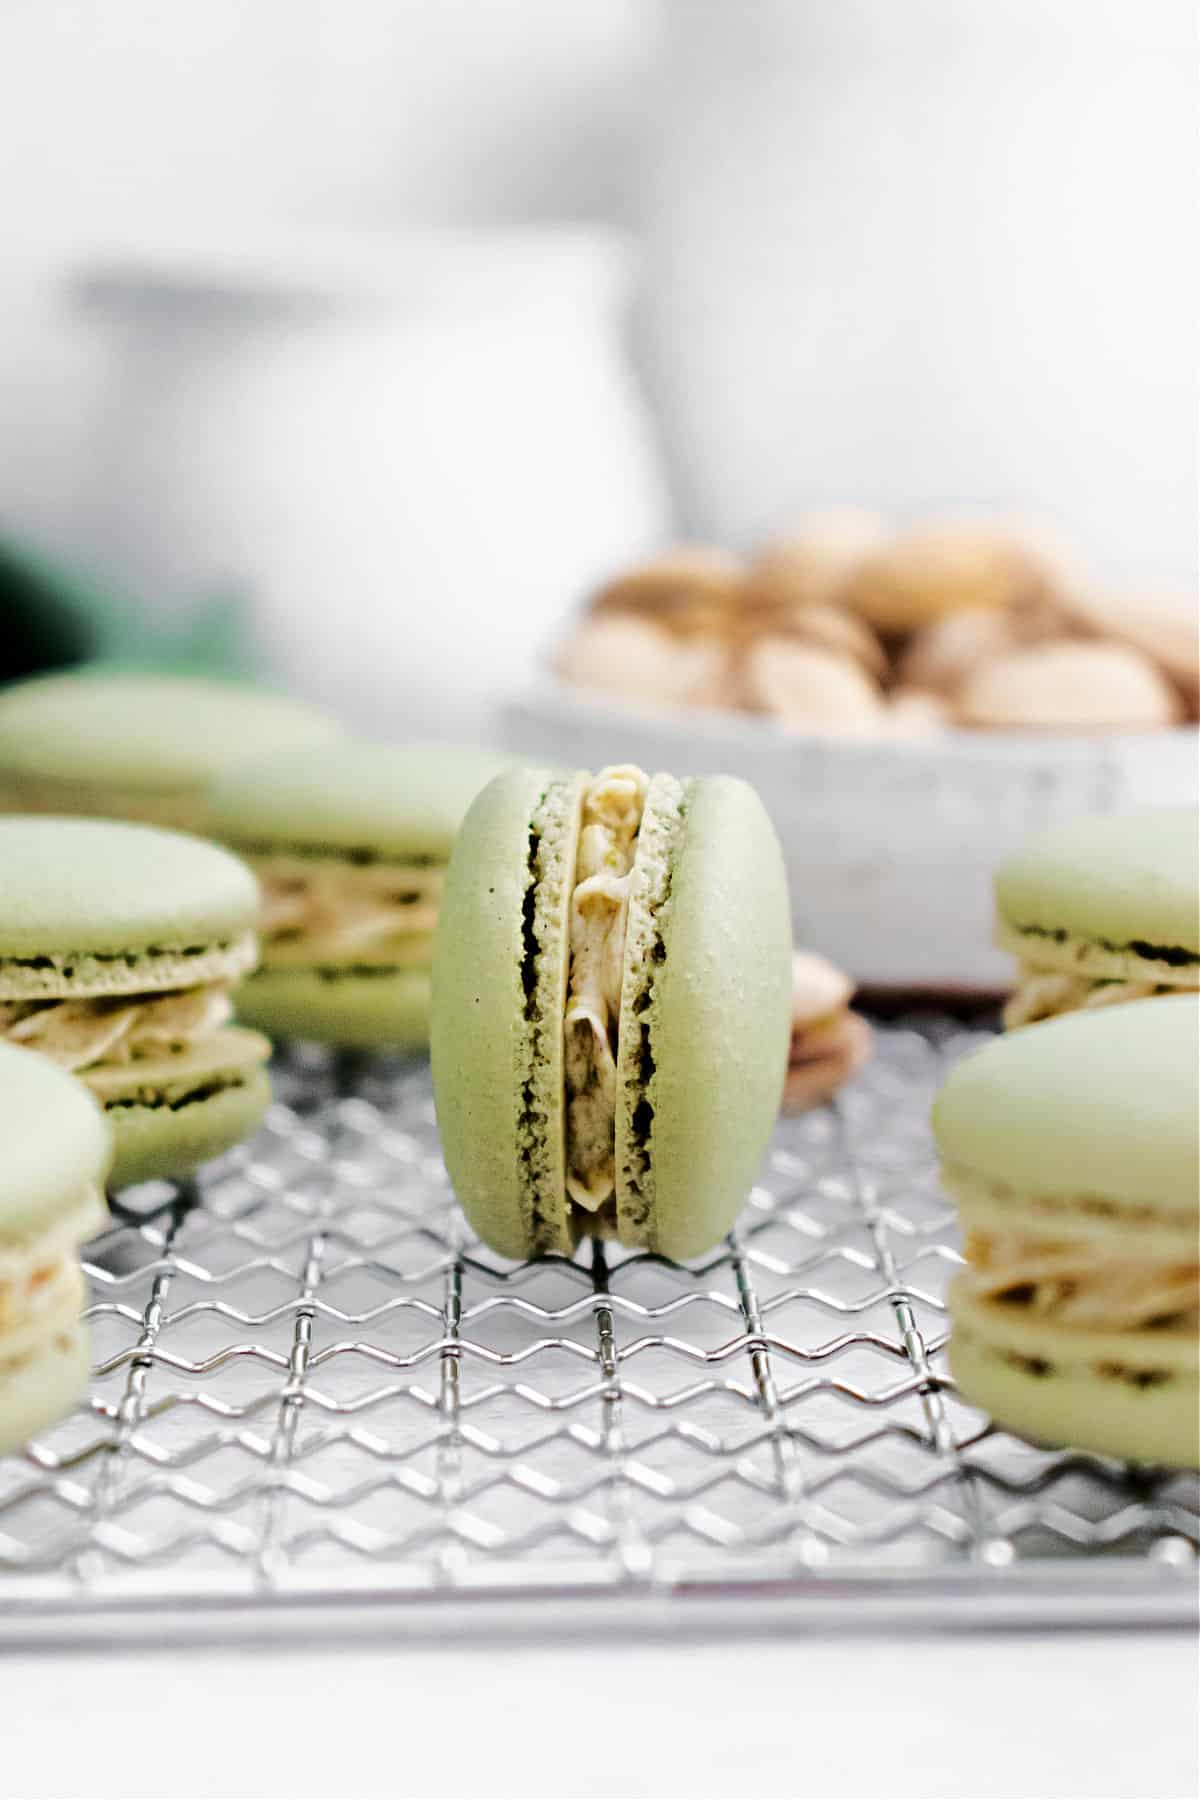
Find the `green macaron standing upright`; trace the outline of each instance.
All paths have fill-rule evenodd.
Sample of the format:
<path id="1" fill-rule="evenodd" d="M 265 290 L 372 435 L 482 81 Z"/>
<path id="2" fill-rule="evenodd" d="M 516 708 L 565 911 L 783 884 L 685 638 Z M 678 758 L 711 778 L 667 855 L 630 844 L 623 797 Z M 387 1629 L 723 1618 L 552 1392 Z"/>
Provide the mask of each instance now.
<path id="1" fill-rule="evenodd" d="M 328 741 L 341 734 L 332 716 L 305 702 L 238 683 L 198 677 L 86 669 L 27 680 L 0 692 L 0 811 L 124 818 L 186 830 L 205 829 L 204 789 L 217 772 L 238 762 Z"/>
<path id="2" fill-rule="evenodd" d="M 34 1051 L 79 1076 L 105 1108 L 115 1139 L 114 1185 L 183 1174 L 246 1136 L 260 1122 L 271 1095 L 265 1068 L 271 1046 L 260 1034 L 230 1025 L 232 989 L 257 960 L 258 891 L 251 872 L 223 849 L 190 836 L 124 822 L 13 817 L 0 819 L 0 1040 Z"/>
<path id="3" fill-rule="evenodd" d="M 279 1037 L 304 1039 L 351 1048 L 423 1048 L 428 1042 L 433 943 L 447 860 L 462 818 L 475 795 L 507 763 L 494 755 L 467 749 L 402 747 L 347 741 L 242 766 L 215 780 L 208 795 L 212 831 L 251 865 L 263 889 L 262 965 L 238 994 L 238 1017 Z"/>
<path id="4" fill-rule="evenodd" d="M 1019 959 L 1017 986 L 1004 1015 L 1010 1028 L 1080 1008 L 1093 1008 L 1178 990 L 1200 991 L 1200 816 L 1194 807 L 1155 807 L 1122 814 L 1085 817 L 1052 827 L 1006 860 L 995 874 L 996 942 Z"/>
<path id="5" fill-rule="evenodd" d="M 77 1247 L 101 1229 L 107 1217 L 103 1190 L 112 1157 L 111 1134 L 98 1104 L 79 1082 L 38 1055 L 0 1043 L 0 1350 L 0 1454 L 13 1448 L 70 1408 L 85 1388 L 88 1369 L 89 1336 L 80 1316 L 86 1295 Z"/>
<path id="6" fill-rule="evenodd" d="M 1037 1439 L 1139 1460 L 1194 1465 L 1200 1460 L 1200 1145 L 1200 995 L 1174 995 L 1068 1014 L 996 1039 L 955 1068 L 934 1105 L 933 1121 L 945 1188 L 957 1204 L 965 1234 L 966 1266 L 950 1288 L 950 1367 L 963 1394 L 1003 1425 Z"/>
<path id="7" fill-rule="evenodd" d="M 506 1257 L 572 1251 L 584 1235 L 601 1235 L 679 1259 L 704 1252 L 729 1228 L 755 1177 L 779 1106 L 791 1031 L 790 909 L 780 845 L 755 792 L 728 776 L 683 781 L 622 766 L 593 775 L 516 769 L 494 781 L 471 806 L 451 858 L 438 933 L 431 1046 L 437 1114 L 448 1172 L 467 1216 L 484 1241 Z"/>

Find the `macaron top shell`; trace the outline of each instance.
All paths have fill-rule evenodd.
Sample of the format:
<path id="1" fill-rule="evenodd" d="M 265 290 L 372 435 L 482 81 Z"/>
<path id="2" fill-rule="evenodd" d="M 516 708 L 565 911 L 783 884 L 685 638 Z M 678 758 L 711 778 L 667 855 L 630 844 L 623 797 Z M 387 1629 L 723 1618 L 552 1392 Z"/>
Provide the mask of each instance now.
<path id="1" fill-rule="evenodd" d="M 1134 944 L 1181 950 L 1200 956 L 1200 816 L 1194 807 L 1146 808 L 1125 814 L 1081 818 L 1047 832 L 1005 861 L 995 876 L 996 905 L 1002 920 L 1018 932 L 1077 934 L 1119 950 Z"/>
<path id="2" fill-rule="evenodd" d="M 336 738 L 342 729 L 328 714 L 304 702 L 234 683 L 165 674 L 84 671 L 36 678 L 0 693 L 0 767 L 20 776 L 133 791 L 162 792 L 199 787 L 221 769 L 247 759 Z"/>
<path id="3" fill-rule="evenodd" d="M 791 912 L 779 841 L 755 790 L 739 778 L 715 775 L 689 783 L 686 809 L 661 924 L 662 958 L 654 975 L 646 1018 L 653 1069 L 646 1092 L 653 1111 L 648 1127 L 649 1207 L 643 1240 L 649 1248 L 676 1259 L 702 1254 L 728 1229 L 757 1175 L 762 1153 L 778 1110 L 787 1063 L 791 1026 Z"/>
<path id="4" fill-rule="evenodd" d="M 103 1185 L 112 1161 L 111 1133 L 100 1106 L 82 1084 L 41 1056 L 0 1042 L 0 1216 L 0 1241 L 35 1234 L 77 1207 L 86 1190 Z"/>
<path id="5" fill-rule="evenodd" d="M 243 864 L 227 851 L 191 836 L 123 822 L 24 816 L 0 818 L 0 971 L 5 958 L 22 960 L 76 953 L 116 956 L 161 951 L 196 950 L 235 939 L 255 929 L 259 904 L 257 883 Z"/>
<path id="6" fill-rule="evenodd" d="M 531 1146 L 520 1141 L 526 1097 L 519 1091 L 530 1065 L 525 978 L 531 952 L 532 922 L 524 912 L 530 885 L 530 826 L 548 785 L 545 770 L 516 769 L 492 782 L 471 805 L 448 871 L 439 919 L 434 971 L 431 1052 L 439 1128 L 445 1160 L 454 1188 L 481 1236 L 501 1254 L 515 1259 L 526 1256 L 537 1233 L 530 1211 L 530 1187 L 522 1172 Z M 561 1089 L 561 1049 L 557 1079 Z"/>
<path id="7" fill-rule="evenodd" d="M 511 764 L 509 759 L 470 749 L 407 747 L 347 741 L 241 766 L 216 779 L 208 794 L 213 831 L 232 842 L 263 849 L 307 848 L 342 853 L 366 852 L 384 859 L 416 858 L 445 861 L 471 801 L 493 777 Z"/>
<path id="8" fill-rule="evenodd" d="M 1197 1171 L 1200 1155 L 1200 997 L 1189 994 L 1143 999 L 1094 1011 L 1072 1012 L 999 1037 L 957 1065 L 932 1108 L 934 1133 L 943 1162 L 1013 1190 L 1016 1204 L 1026 1195 L 1138 1203 L 1176 1219 L 1196 1218 L 1198 1206 Z"/>

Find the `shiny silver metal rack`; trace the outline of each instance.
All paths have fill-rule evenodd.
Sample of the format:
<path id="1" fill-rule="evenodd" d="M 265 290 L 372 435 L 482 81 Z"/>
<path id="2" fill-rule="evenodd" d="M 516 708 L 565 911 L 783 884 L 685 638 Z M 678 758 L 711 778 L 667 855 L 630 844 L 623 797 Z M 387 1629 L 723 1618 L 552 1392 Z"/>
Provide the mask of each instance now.
<path id="1" fill-rule="evenodd" d="M 583 1247 L 576 1259 L 506 1265 L 471 1237 L 440 1163 L 427 1064 L 292 1054 L 277 1070 L 277 1100 L 259 1137 L 178 1189 L 155 1183 L 122 1196 L 110 1230 L 87 1250 L 96 1372 L 87 1404 L 0 1467 L 0 1640 L 299 1629 L 317 1618 L 336 1631 L 519 1627 L 783 1628 L 892 1619 L 930 1623 L 1184 1621 L 1195 1617 L 1200 1498 L 1196 1479 L 1032 1447 L 994 1430 L 955 1395 L 944 1365 L 944 1288 L 959 1260 L 953 1215 L 938 1189 L 926 1121 L 931 1094 L 972 1035 L 943 1019 L 881 1029 L 875 1061 L 832 1108 L 780 1122 L 764 1174 L 727 1242 L 686 1268 L 608 1244 Z"/>

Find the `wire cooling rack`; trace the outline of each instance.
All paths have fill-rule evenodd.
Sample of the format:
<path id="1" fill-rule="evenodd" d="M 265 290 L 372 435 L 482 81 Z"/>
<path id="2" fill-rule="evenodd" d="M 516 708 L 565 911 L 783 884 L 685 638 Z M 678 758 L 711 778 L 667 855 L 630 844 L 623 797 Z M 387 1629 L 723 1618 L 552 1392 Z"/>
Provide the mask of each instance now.
<path id="1" fill-rule="evenodd" d="M 1200 1502 L 1196 1479 L 1031 1447 L 993 1429 L 955 1395 L 944 1365 L 945 1286 L 959 1260 L 953 1217 L 938 1189 L 925 1118 L 934 1088 L 975 1037 L 943 1020 L 880 1029 L 876 1059 L 833 1108 L 780 1122 L 760 1185 L 725 1243 L 686 1267 L 609 1245 L 586 1246 L 575 1259 L 505 1264 L 474 1240 L 452 1198 L 439 1153 L 425 1062 L 348 1062 L 297 1051 L 277 1069 L 277 1100 L 259 1137 L 185 1186 L 128 1190 L 87 1257 L 96 1370 L 87 1404 L 0 1467 L 0 1637 L 201 1629 L 281 1631 L 313 1611 L 348 1628 L 555 1618 L 593 1629 L 608 1619 L 729 1626 L 925 1617 L 940 1623 L 1186 1620 L 1194 1614 Z"/>

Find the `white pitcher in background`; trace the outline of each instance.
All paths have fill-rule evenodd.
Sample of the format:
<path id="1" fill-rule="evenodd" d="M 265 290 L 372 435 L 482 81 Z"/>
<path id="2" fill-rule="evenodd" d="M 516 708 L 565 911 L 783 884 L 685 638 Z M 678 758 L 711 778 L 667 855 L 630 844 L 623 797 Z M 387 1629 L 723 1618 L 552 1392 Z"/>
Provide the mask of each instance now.
<path id="1" fill-rule="evenodd" d="M 298 692 L 337 706 L 362 730 L 394 736 L 487 737 L 496 701 L 527 678 L 537 656 L 587 587 L 662 539 L 668 529 L 664 488 L 623 346 L 622 317 L 631 266 L 627 245 L 610 233 L 555 229 L 397 239 L 392 244 L 322 243 L 128 258 L 88 274 L 82 291 L 110 323 L 113 362 L 82 516 L 93 561 L 111 579 L 170 606 L 216 593 L 242 595 L 274 675 Z"/>

